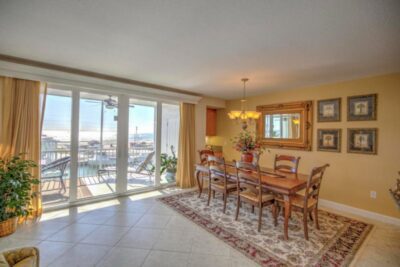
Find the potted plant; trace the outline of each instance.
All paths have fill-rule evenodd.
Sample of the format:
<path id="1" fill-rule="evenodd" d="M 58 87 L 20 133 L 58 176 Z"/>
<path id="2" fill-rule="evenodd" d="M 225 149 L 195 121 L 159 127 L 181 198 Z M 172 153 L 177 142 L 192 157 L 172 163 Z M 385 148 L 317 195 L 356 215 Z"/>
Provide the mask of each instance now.
<path id="1" fill-rule="evenodd" d="M 241 152 L 241 161 L 252 163 L 253 161 L 254 156 L 254 152 L 259 152 L 260 155 L 263 150 L 263 149 L 259 141 L 254 137 L 253 137 L 251 133 L 247 131 L 242 131 L 237 136 L 232 139 L 232 141 L 234 145 L 234 149 L 239 152 Z"/>
<path id="2" fill-rule="evenodd" d="M 31 192 L 31 185 L 40 183 L 38 179 L 34 178 L 30 172 L 31 169 L 37 167 L 36 163 L 30 160 L 25 160 L 18 156 L 14 156 L 7 159 L 0 159 L 0 237 L 9 235 L 15 232 L 17 224 L 17 220 L 19 217 L 28 216 L 32 210 L 29 207 L 30 201 L 36 194 Z"/>
<path id="3" fill-rule="evenodd" d="M 177 158 L 174 150 L 174 146 L 172 146 L 170 147 L 171 153 L 173 155 L 169 155 L 166 153 L 162 153 L 161 156 L 161 167 L 160 172 L 161 174 L 166 173 L 166 178 L 168 182 L 172 182 L 175 181 L 176 170 L 177 164 Z"/>

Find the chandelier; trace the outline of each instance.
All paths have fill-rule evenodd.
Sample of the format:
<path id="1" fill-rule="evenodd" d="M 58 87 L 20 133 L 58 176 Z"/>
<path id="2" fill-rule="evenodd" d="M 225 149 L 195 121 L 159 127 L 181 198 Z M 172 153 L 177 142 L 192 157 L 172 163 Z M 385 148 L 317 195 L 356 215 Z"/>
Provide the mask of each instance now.
<path id="1" fill-rule="evenodd" d="M 242 78 L 241 80 L 243 83 L 243 97 L 241 100 L 241 110 L 239 111 L 235 110 L 228 113 L 228 117 L 233 120 L 240 121 L 242 125 L 241 125 L 243 130 L 246 130 L 249 124 L 256 120 L 260 118 L 261 114 L 260 112 L 254 111 L 249 111 L 245 109 L 247 109 L 246 102 L 246 82 L 250 79 L 246 78 Z"/>

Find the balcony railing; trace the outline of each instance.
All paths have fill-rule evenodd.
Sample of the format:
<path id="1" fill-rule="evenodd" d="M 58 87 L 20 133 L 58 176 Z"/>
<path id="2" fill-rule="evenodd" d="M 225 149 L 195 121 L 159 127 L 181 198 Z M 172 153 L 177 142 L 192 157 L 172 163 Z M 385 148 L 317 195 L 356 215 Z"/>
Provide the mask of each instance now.
<path id="1" fill-rule="evenodd" d="M 108 148 L 104 149 L 96 148 L 80 148 L 78 155 L 78 178 L 96 176 L 99 169 L 103 169 L 107 167 L 116 167 L 116 163 L 117 157 L 116 148 Z M 58 150 L 52 150 L 42 151 L 41 156 L 41 166 L 47 165 L 59 159 L 70 156 L 70 150 L 56 149 Z M 130 164 L 141 160 L 145 158 L 148 153 L 154 151 L 153 145 L 144 145 L 146 146 L 130 147 L 128 150 L 129 154 L 128 163 Z M 64 177 L 67 180 L 70 176 L 69 171 L 69 166 Z M 47 175 L 43 173 L 44 177 Z"/>

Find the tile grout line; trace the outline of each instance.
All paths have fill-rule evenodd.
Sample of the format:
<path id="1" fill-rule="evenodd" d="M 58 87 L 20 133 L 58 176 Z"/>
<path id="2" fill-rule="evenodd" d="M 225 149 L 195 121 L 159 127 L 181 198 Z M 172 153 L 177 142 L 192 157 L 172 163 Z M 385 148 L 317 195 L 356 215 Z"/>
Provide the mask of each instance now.
<path id="1" fill-rule="evenodd" d="M 95 266 L 97 265 L 106 258 L 106 256 L 110 254 L 110 253 L 114 248 L 118 248 L 117 245 L 126 235 L 140 220 L 146 213 L 142 213 L 140 217 L 133 225 L 129 226 L 127 230 L 114 244 L 109 251 L 102 256 L 95 264 Z M 146 259 L 147 257 L 149 255 L 146 255 Z M 150 250 L 149 253 L 147 254 L 150 254 Z M 110 218 L 111 220 L 111 217 Z M 144 264 L 144 261 L 143 262 Z"/>

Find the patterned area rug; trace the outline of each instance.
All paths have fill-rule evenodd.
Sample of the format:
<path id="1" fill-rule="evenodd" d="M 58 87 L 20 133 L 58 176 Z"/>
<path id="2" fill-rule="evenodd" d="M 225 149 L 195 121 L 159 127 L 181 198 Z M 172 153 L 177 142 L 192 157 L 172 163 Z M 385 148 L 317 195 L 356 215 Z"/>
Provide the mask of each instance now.
<path id="1" fill-rule="evenodd" d="M 370 224 L 320 210 L 319 215 L 320 230 L 316 229 L 313 222 L 309 222 L 309 241 L 305 241 L 302 225 L 302 214 L 293 213 L 289 223 L 289 241 L 284 241 L 283 236 L 283 217 L 279 215 L 278 226 L 274 227 L 270 208 L 264 208 L 262 230 L 257 232 L 258 212 L 257 208 L 255 214 L 251 214 L 251 207 L 243 202 L 238 221 L 235 221 L 236 198 L 232 195 L 228 199 L 226 214 L 222 214 L 223 203 L 221 195 L 217 194 L 215 199 L 211 199 L 210 206 L 207 206 L 207 195 L 203 194 L 201 198 L 197 198 L 197 193 L 193 191 L 165 197 L 158 199 L 197 224 L 262 266 L 348 266 L 353 258 L 356 252 L 372 228 Z"/>

